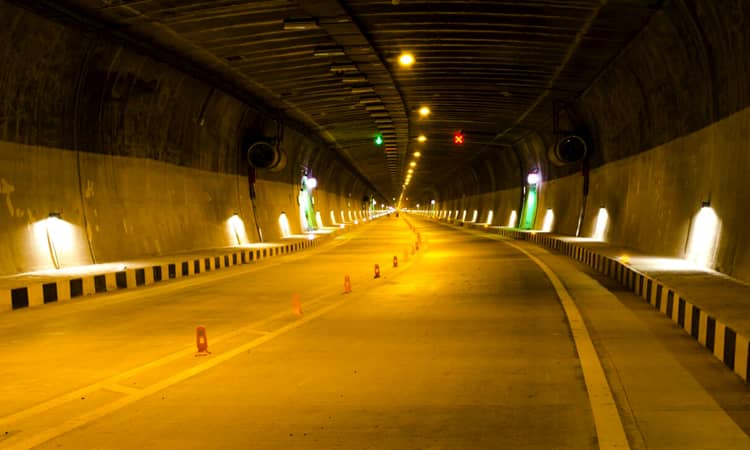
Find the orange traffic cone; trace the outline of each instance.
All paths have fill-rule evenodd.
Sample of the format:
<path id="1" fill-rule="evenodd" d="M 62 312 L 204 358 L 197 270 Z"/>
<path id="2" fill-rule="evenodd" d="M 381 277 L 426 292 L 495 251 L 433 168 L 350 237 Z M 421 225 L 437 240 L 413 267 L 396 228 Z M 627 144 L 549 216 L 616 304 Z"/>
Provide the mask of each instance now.
<path id="1" fill-rule="evenodd" d="M 196 329 L 196 338 L 197 352 L 195 356 L 204 356 L 210 354 L 208 350 L 208 344 L 207 339 L 206 330 L 204 326 L 198 326 Z"/>
<path id="2" fill-rule="evenodd" d="M 350 277 L 349 275 L 345 275 L 344 280 L 344 293 L 351 293 L 352 291 L 352 287 Z"/>
<path id="3" fill-rule="evenodd" d="M 398 267 L 398 258 L 397 256 L 393 256 L 393 267 L 396 268 Z"/>
<path id="4" fill-rule="evenodd" d="M 299 294 L 294 294 L 292 300 L 292 310 L 295 315 L 299 317 L 303 315 L 300 298 Z"/>
<path id="5" fill-rule="evenodd" d="M 380 269 L 379 264 L 375 264 L 374 269 L 374 278 L 380 278 Z"/>

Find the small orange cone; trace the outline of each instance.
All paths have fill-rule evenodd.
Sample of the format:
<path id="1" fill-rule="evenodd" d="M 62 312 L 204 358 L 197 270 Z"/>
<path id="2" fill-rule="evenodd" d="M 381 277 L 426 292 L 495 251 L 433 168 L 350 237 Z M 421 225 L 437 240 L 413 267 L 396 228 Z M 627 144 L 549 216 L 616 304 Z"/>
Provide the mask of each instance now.
<path id="1" fill-rule="evenodd" d="M 352 287 L 350 277 L 349 275 L 345 275 L 344 280 L 344 293 L 351 293 L 352 291 Z"/>
<path id="2" fill-rule="evenodd" d="M 380 278 L 380 269 L 379 264 L 375 264 L 374 269 L 374 278 Z"/>
<path id="3" fill-rule="evenodd" d="M 294 294 L 292 300 L 292 308 L 293 312 L 296 316 L 300 317 L 303 315 L 300 298 L 299 294 Z"/>
<path id="4" fill-rule="evenodd" d="M 396 268 L 398 267 L 398 258 L 397 256 L 393 256 L 393 267 Z"/>
<path id="5" fill-rule="evenodd" d="M 197 352 L 195 356 L 202 356 L 209 355 L 207 339 L 206 330 L 204 326 L 198 326 L 196 329 L 196 338 Z"/>

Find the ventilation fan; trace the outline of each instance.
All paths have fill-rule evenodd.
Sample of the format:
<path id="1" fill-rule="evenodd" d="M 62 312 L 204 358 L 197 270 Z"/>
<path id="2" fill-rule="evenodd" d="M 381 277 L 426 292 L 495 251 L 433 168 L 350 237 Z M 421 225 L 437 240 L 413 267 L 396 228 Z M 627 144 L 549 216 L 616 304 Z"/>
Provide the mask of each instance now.
<path id="1" fill-rule="evenodd" d="M 247 160 L 250 165 L 256 169 L 261 170 L 268 170 L 272 172 L 282 171 L 286 167 L 287 159 L 286 153 L 279 147 L 267 141 L 262 140 L 254 142 L 250 145 L 247 151 Z"/>

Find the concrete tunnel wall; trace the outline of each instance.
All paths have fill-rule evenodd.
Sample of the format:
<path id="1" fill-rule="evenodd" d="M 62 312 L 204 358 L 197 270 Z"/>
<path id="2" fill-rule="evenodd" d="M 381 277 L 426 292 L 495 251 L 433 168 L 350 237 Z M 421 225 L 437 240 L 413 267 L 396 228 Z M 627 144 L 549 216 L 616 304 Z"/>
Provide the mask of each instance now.
<path id="1" fill-rule="evenodd" d="M 571 99 L 571 123 L 589 128 L 594 144 L 590 157 L 590 186 L 581 236 L 591 236 L 600 206 L 606 208 L 611 218 L 606 241 L 663 256 L 684 257 L 690 226 L 705 200 L 716 212 L 722 225 L 713 268 L 750 282 L 750 241 L 746 229 L 750 217 L 747 175 L 750 162 L 750 32 L 747 1 L 672 0 L 577 99 Z M 479 209 L 482 222 L 490 209 L 494 210 L 494 224 L 506 225 L 511 209 L 519 210 L 522 181 L 530 170 L 537 167 L 543 176 L 535 227 L 540 230 L 547 208 L 555 213 L 554 232 L 575 235 L 583 196 L 583 178 L 580 165 L 557 167 L 546 156 L 553 139 L 550 129 L 538 129 L 511 147 L 488 151 L 452 178 L 462 180 L 485 177 L 478 183 L 455 182 L 440 189 L 438 209 L 469 211 Z M 480 168 L 488 165 L 496 181 L 491 181 Z"/>
<path id="2" fill-rule="evenodd" d="M 288 165 L 279 172 L 258 171 L 254 185 L 255 203 L 250 198 L 251 185 L 245 155 L 247 134 L 276 137 L 280 119 L 170 67 L 97 35 L 42 18 L 8 3 L 0 2 L 0 58 L 3 63 L 0 79 L 0 276 L 53 267 L 43 221 L 53 212 L 61 213 L 68 234 L 57 250 L 61 265 L 66 266 L 121 260 L 236 244 L 236 237 L 226 222 L 235 212 L 242 218 L 249 242 L 258 242 L 258 228 L 266 240 L 280 239 L 278 216 L 286 211 L 293 233 L 300 232 L 298 196 L 302 174 L 306 171 L 319 179 L 314 199 L 326 225 L 330 225 L 329 210 L 359 210 L 362 195 L 373 193 L 324 143 L 284 124 L 281 147 L 288 153 Z"/>

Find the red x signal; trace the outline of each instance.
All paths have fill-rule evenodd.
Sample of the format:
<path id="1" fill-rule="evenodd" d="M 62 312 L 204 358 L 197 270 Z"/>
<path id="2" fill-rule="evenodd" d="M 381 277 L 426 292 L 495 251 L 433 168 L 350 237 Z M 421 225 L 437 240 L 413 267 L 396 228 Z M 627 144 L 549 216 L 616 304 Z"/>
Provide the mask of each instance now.
<path id="1" fill-rule="evenodd" d="M 453 138 L 453 143 L 457 145 L 461 145 L 464 144 L 464 137 L 463 132 L 459 131 L 454 133 Z"/>

